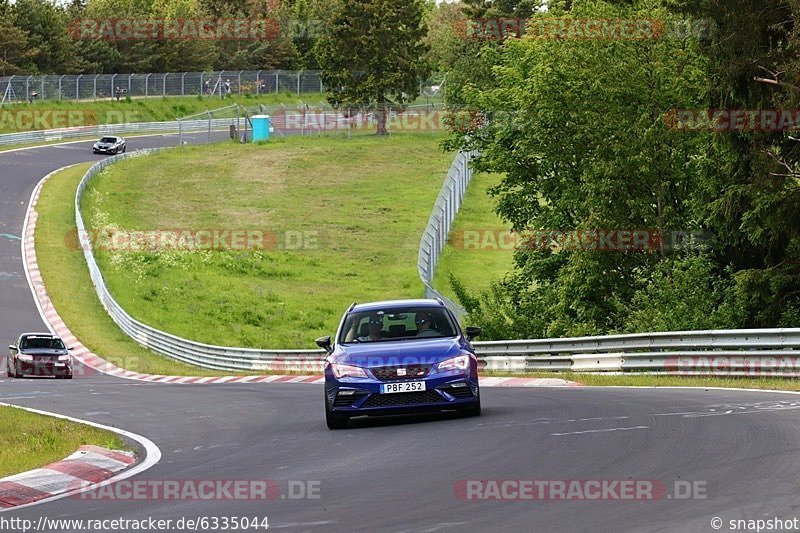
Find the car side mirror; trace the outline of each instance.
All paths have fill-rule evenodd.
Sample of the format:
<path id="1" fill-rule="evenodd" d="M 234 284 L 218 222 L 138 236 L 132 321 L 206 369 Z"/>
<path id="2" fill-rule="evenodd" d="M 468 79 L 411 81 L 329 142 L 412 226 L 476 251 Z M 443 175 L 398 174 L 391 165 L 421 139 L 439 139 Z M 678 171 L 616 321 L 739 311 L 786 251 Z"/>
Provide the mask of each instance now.
<path id="1" fill-rule="evenodd" d="M 12 344 L 13 345 L 9 345 L 9 349 L 12 350 L 16 350 L 17 347 L 16 346 Z"/>
<path id="2" fill-rule="evenodd" d="M 331 338 L 330 336 L 325 336 L 316 339 L 315 343 L 321 348 L 325 349 L 329 354 L 332 351 Z"/>
<path id="3" fill-rule="evenodd" d="M 480 327 L 473 326 L 469 326 L 467 327 L 466 328 L 466 336 L 469 341 L 470 341 L 474 338 L 479 336 L 482 332 L 482 328 Z"/>
<path id="4" fill-rule="evenodd" d="M 75 347 L 74 346 L 70 346 L 66 348 L 68 349 L 66 350 L 71 351 L 75 349 Z"/>

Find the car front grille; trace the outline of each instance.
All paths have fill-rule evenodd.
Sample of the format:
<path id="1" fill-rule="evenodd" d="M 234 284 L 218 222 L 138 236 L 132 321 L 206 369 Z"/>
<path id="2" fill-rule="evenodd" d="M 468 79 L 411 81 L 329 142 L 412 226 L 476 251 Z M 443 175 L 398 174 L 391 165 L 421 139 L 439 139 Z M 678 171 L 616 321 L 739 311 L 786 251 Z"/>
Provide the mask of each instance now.
<path id="1" fill-rule="evenodd" d="M 445 403 L 448 401 L 434 390 L 428 390 L 426 391 L 388 394 L 372 394 L 362 406 L 362 408 L 400 406 L 433 403 Z"/>
<path id="2" fill-rule="evenodd" d="M 432 365 L 428 364 L 416 364 L 418 365 L 398 366 L 394 366 L 378 367 L 369 369 L 372 374 L 379 380 L 384 381 L 403 379 L 417 379 L 424 378 L 429 372 Z M 403 369 L 406 373 L 403 375 L 398 375 L 398 369 Z"/>

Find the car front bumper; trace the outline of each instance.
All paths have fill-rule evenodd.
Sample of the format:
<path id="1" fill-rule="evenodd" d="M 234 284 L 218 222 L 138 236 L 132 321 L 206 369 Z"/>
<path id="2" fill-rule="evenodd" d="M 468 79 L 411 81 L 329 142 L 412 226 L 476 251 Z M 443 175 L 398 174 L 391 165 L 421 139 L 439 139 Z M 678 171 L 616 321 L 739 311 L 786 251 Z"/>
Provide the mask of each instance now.
<path id="1" fill-rule="evenodd" d="M 28 361 L 17 360 L 16 366 L 17 372 L 26 376 L 45 377 L 63 377 L 72 375 L 72 367 L 71 363 L 47 361 L 36 361 L 32 362 Z"/>
<path id="2" fill-rule="evenodd" d="M 333 413 L 352 416 L 365 416 L 388 415 L 463 409 L 472 408 L 479 400 L 479 387 L 477 375 L 470 375 L 450 373 L 418 379 L 381 381 L 368 379 L 336 379 L 327 369 L 325 385 L 327 405 Z M 381 394 L 381 385 L 388 383 L 401 383 L 405 381 L 424 381 L 426 391 Z"/>

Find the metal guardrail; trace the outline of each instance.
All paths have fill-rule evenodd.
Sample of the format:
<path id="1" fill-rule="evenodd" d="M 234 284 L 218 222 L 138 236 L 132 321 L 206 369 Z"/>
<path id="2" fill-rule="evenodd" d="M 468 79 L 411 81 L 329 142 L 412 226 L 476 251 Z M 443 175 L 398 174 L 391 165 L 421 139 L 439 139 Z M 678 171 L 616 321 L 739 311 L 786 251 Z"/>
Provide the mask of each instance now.
<path id="1" fill-rule="evenodd" d="M 551 370 L 571 370 L 577 372 L 648 372 L 685 375 L 767 375 L 800 376 L 800 328 L 781 328 L 777 329 L 725 330 L 666 332 L 556 339 L 475 342 L 476 349 L 486 364 L 486 370 L 506 370 L 531 372 Z"/>
<path id="2" fill-rule="evenodd" d="M 466 190 L 472 178 L 472 170 L 469 164 L 474 152 L 459 152 L 452 163 L 435 203 L 427 225 L 421 239 L 418 255 L 418 271 L 425 288 L 425 295 L 429 298 L 440 298 L 450 310 L 460 318 L 464 316 L 465 311 L 460 305 L 443 295 L 433 287 L 433 280 L 438 262 L 446 243 L 453 222 L 462 204 Z"/>
<path id="3" fill-rule="evenodd" d="M 532 372 L 570 370 L 576 372 L 643 372 L 684 375 L 763 375 L 800 376 L 800 328 L 724 330 L 646 333 L 572 338 L 474 342 L 474 346 L 484 369 L 489 371 Z M 80 210 L 81 199 L 91 179 L 108 166 L 127 158 L 154 153 L 164 149 L 148 149 L 107 158 L 92 166 L 80 182 L 75 198 L 76 223 L 81 244 L 94 286 L 104 307 L 121 329 L 136 342 L 156 352 L 187 363 L 210 369 L 254 371 L 270 370 L 320 372 L 325 354 L 320 350 L 262 350 L 208 345 L 166 333 L 135 320 L 116 302 L 109 292 L 91 250 L 91 244 Z M 459 205 L 469 178 L 465 173 L 468 154 L 459 154 L 442 190 L 450 203 L 438 203 L 430 222 L 452 221 L 454 214 L 451 207 Z M 447 233 L 430 232 L 430 223 L 424 239 L 435 251 L 419 259 L 420 275 L 433 272 L 422 268 L 436 263 L 426 259 L 437 258 Z"/>
<path id="4" fill-rule="evenodd" d="M 236 123 L 236 118 L 225 118 L 225 119 L 155 122 L 145 122 L 97 125 L 47 130 L 30 131 L 0 135 L 0 145 L 32 144 L 90 137 L 99 137 L 105 135 L 120 135 L 136 133 L 183 132 L 219 131 L 223 130 Z"/>
<path id="5" fill-rule="evenodd" d="M 250 371 L 271 370 L 284 370 L 321 371 L 322 367 L 323 352 L 319 350 L 262 350 L 215 346 L 188 340 L 159 330 L 134 319 L 117 303 L 108 290 L 92 252 L 90 239 L 80 209 L 81 200 L 88 185 L 94 177 L 110 165 L 125 159 L 158 152 L 164 149 L 147 149 L 119 155 L 105 159 L 93 165 L 83 177 L 76 192 L 75 201 L 76 224 L 82 250 L 89 269 L 91 278 L 99 298 L 106 310 L 118 326 L 133 340 L 151 350 L 184 362 L 209 369 Z"/>

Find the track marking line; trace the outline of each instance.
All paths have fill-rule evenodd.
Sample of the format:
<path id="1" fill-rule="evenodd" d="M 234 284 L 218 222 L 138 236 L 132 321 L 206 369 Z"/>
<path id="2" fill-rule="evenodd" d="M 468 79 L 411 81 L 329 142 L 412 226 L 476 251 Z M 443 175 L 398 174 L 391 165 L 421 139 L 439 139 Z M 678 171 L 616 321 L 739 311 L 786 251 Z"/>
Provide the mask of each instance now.
<path id="1" fill-rule="evenodd" d="M 650 426 L 635 426 L 631 427 L 610 428 L 606 429 L 598 429 L 561 433 L 552 433 L 548 435 L 555 436 L 561 436 L 574 435 L 594 433 L 602 433 L 620 431 L 624 431 L 644 429 L 650 429 Z"/>

